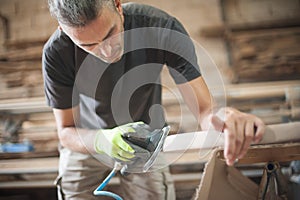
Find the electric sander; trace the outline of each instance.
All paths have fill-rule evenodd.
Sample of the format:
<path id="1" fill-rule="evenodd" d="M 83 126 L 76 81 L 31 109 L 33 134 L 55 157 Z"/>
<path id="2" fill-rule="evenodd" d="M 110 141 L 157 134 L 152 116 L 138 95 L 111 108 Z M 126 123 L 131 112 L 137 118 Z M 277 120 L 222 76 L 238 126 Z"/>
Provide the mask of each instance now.
<path id="1" fill-rule="evenodd" d="M 170 130 L 170 126 L 167 125 L 160 129 L 154 129 L 150 128 L 148 124 L 135 124 L 131 127 L 136 131 L 134 132 L 126 132 L 122 133 L 123 139 L 133 148 L 135 152 L 134 154 L 134 158 L 129 161 L 125 161 L 117 160 L 115 162 L 115 166 L 111 172 L 106 178 L 94 191 L 94 195 L 99 196 L 108 196 L 113 198 L 117 200 L 123 200 L 120 196 L 114 193 L 107 191 L 103 191 L 103 189 L 108 183 L 113 176 L 120 170 L 122 175 L 126 175 L 131 172 L 147 172 L 153 165 L 163 147 L 164 142 Z"/>
<path id="2" fill-rule="evenodd" d="M 167 125 L 160 129 L 152 129 L 146 124 L 136 124 L 132 126 L 135 132 L 127 132 L 122 134 L 123 139 L 135 150 L 135 157 L 129 161 L 125 162 L 120 162 L 123 166 L 120 173 L 125 174 L 125 172 L 135 172 L 140 171 L 144 172 L 148 171 L 155 161 L 159 153 L 162 149 L 165 140 L 170 130 L 170 126 Z"/>

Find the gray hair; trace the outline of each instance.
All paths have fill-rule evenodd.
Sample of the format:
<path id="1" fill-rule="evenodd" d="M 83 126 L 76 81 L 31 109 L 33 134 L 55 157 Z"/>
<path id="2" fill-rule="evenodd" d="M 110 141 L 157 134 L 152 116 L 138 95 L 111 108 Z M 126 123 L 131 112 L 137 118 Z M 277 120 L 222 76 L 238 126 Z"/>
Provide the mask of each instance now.
<path id="1" fill-rule="evenodd" d="M 58 22 L 68 26 L 75 27 L 81 27 L 86 25 L 92 21 L 98 16 L 99 16 L 103 6 L 110 6 L 110 9 L 114 4 L 114 0 L 48 0 L 49 9 L 52 16 L 56 18 Z"/>

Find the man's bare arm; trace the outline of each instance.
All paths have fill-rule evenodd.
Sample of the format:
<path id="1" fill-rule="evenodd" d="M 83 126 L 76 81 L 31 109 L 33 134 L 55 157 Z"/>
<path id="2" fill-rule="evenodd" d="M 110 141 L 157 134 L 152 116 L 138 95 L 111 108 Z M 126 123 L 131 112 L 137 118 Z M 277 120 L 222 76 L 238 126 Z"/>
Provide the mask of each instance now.
<path id="1" fill-rule="evenodd" d="M 57 128 L 59 138 L 61 145 L 73 151 L 83 153 L 87 153 L 94 152 L 93 142 L 95 136 L 96 130 L 88 130 L 75 127 L 80 123 L 80 119 L 79 106 L 76 106 L 76 107 L 68 109 L 53 109 L 53 112 L 55 117 Z"/>
<path id="2" fill-rule="evenodd" d="M 252 141 L 253 142 L 259 142 L 262 138 L 265 131 L 265 125 L 261 119 L 253 115 L 241 112 L 233 108 L 226 107 L 221 110 L 224 114 L 224 119 L 220 119 L 212 112 L 213 108 L 213 101 L 210 94 L 208 89 L 202 77 L 199 77 L 187 83 L 177 85 L 187 105 L 196 117 L 198 120 L 203 130 L 207 130 L 210 124 L 218 131 L 224 132 L 225 135 L 224 156 L 226 159 L 228 165 L 232 165 L 237 158 L 242 158 L 246 153 Z"/>
<path id="3" fill-rule="evenodd" d="M 181 93 L 184 100 L 187 105 L 193 114 L 196 118 L 200 125 L 203 130 L 207 130 L 209 128 L 209 124 L 210 122 L 208 117 L 209 117 L 213 110 L 214 105 L 213 104 L 213 100 L 207 87 L 202 77 L 199 77 L 187 83 L 177 85 L 178 88 Z"/>

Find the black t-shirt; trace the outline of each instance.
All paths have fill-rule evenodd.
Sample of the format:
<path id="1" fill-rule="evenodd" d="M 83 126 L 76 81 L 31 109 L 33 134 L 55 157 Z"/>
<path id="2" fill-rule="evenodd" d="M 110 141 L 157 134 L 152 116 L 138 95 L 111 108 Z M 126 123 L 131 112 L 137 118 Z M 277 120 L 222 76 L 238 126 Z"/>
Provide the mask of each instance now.
<path id="1" fill-rule="evenodd" d="M 186 82 L 200 76 L 200 72 L 197 63 L 197 59 L 192 42 L 184 28 L 175 18 L 160 10 L 149 6 L 132 3 L 123 4 L 124 24 L 124 32 L 125 50 L 121 60 L 115 63 L 108 64 L 93 56 L 76 46 L 66 34 L 60 30 L 56 30 L 44 47 L 43 54 L 43 72 L 46 98 L 49 106 L 59 109 L 65 109 L 73 107 L 80 104 L 80 114 L 81 122 L 76 126 L 87 128 L 109 128 L 118 125 L 134 121 L 143 121 L 156 127 L 160 127 L 165 123 L 163 111 L 161 107 L 161 90 L 160 73 L 163 65 L 166 64 L 172 77 L 177 84 Z"/>

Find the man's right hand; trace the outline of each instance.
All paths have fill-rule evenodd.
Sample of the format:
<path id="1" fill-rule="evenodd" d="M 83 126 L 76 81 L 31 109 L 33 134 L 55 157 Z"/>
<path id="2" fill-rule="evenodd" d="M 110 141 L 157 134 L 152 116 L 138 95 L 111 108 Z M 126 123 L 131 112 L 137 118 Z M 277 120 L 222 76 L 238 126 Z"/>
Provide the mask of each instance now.
<path id="1" fill-rule="evenodd" d="M 145 124 L 142 122 L 133 122 L 135 123 L 131 123 L 116 127 L 112 129 L 100 129 L 97 133 L 94 142 L 94 148 L 97 153 L 104 153 L 113 158 L 123 161 L 128 161 L 134 157 L 134 149 L 127 143 L 123 140 L 122 135 L 127 132 L 136 132 L 134 128 L 137 124 Z"/>

